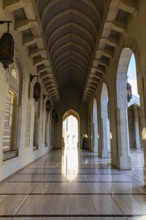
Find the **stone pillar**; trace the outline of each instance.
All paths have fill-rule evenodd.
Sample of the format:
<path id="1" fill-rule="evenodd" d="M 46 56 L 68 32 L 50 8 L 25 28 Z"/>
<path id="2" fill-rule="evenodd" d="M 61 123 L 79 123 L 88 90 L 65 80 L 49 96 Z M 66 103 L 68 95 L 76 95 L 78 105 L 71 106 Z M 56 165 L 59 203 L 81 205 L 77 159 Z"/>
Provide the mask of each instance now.
<path id="1" fill-rule="evenodd" d="M 3 155 L 4 157 L 3 148 L 3 142 L 4 128 L 5 112 L 5 104 L 7 99 L 7 95 L 9 86 L 8 84 L 9 76 L 10 75 L 8 69 L 6 71 L 1 65 L 0 67 L 0 73 L 1 71 L 0 78 L 1 85 L 0 88 L 0 92 L 1 96 L 0 103 L 0 132 L 1 130 L 0 135 L 0 166 L 3 162 Z"/>
<path id="2" fill-rule="evenodd" d="M 146 187 L 146 89 L 145 91 L 146 86 L 146 82 L 145 73 L 144 75 L 138 78 L 139 89 L 140 101 L 141 113 L 141 117 L 142 133 L 143 148 L 144 154 L 144 184 Z"/>
<path id="3" fill-rule="evenodd" d="M 131 160 L 129 146 L 129 135 L 128 124 L 127 107 L 127 97 L 119 97 L 118 100 L 117 118 L 117 125 L 118 135 L 117 133 L 118 139 L 118 158 L 119 168 L 122 169 L 131 169 Z"/>
<path id="4" fill-rule="evenodd" d="M 139 126 L 138 110 L 137 106 L 134 106 L 134 119 L 135 133 L 135 137 L 136 149 L 140 149 L 141 147 L 140 141 Z"/>
<path id="5" fill-rule="evenodd" d="M 102 131 L 102 158 L 108 158 L 109 156 L 109 131 L 108 118 L 107 103 L 107 99 L 103 100 L 102 101 L 101 108 L 102 110 L 101 115 Z"/>
<path id="6" fill-rule="evenodd" d="M 3 143 L 3 139 L 4 125 L 4 112 L 1 108 L 3 107 L 1 105 L 0 107 L 0 126 L 2 133 L 1 131 L 0 137 L 0 141 L 1 145 L 0 150 L 0 166 L 2 164 L 3 160 L 3 147 L 2 149 Z"/>
<path id="7" fill-rule="evenodd" d="M 119 168 L 118 157 L 118 148 L 117 131 L 117 104 L 114 99 L 114 97 L 111 97 L 109 104 L 110 114 L 110 137 L 111 153 L 112 165 Z"/>
<path id="8" fill-rule="evenodd" d="M 94 132 L 95 134 L 94 129 L 94 123 L 92 121 L 91 128 L 91 151 L 94 152 Z"/>
<path id="9" fill-rule="evenodd" d="M 94 137 L 93 142 L 94 146 L 93 144 L 94 148 L 94 153 L 98 153 L 98 133 L 97 124 L 94 124 L 97 123 L 97 121 L 94 122 L 96 123 L 93 123 L 94 128 L 93 131 L 94 131 L 93 136 Z"/>

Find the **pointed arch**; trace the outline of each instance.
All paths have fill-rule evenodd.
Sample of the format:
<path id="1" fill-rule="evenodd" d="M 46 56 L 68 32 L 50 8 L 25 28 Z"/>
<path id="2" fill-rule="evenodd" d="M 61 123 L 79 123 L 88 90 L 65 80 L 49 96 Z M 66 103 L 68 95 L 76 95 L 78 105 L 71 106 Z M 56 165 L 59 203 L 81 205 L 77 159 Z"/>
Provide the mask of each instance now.
<path id="1" fill-rule="evenodd" d="M 64 124 L 65 120 L 71 116 L 72 116 L 76 119 L 77 123 L 77 131 L 78 129 L 77 134 L 77 147 L 79 147 L 80 141 L 80 117 L 78 113 L 72 109 L 71 109 L 67 111 L 63 114 L 62 121 L 62 147 L 66 146 L 65 145 L 64 140 L 65 142 L 64 138 L 65 132 L 63 125 L 64 127 Z"/>

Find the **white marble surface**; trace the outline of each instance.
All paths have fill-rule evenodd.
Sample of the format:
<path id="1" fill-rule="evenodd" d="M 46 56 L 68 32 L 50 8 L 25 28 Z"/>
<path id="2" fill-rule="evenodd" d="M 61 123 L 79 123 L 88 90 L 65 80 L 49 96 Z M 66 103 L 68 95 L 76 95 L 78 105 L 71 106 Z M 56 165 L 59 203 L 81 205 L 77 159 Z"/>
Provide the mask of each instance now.
<path id="1" fill-rule="evenodd" d="M 62 157 L 62 152 L 58 150 L 44 156 L 29 165 L 1 183 L 0 184 L 0 220 L 8 220 L 12 219 L 17 220 L 19 219 L 24 220 L 42 220 L 46 219 L 55 220 L 131 220 L 146 220 L 146 188 L 143 184 L 143 179 L 142 166 L 139 161 L 138 166 L 134 163 L 133 169 L 128 171 L 122 171 L 111 167 L 109 159 L 98 159 L 97 156 L 90 152 L 82 152 L 76 153 L 78 159 L 75 160 L 77 164 L 70 164 L 69 159 L 66 164 Z"/>

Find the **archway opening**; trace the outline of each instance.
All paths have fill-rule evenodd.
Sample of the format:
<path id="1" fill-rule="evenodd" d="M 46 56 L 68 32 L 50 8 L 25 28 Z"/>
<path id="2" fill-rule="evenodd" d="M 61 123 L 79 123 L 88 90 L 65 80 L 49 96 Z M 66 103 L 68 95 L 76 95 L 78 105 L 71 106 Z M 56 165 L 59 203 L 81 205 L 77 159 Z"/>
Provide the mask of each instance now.
<path id="1" fill-rule="evenodd" d="M 70 181 L 71 181 L 76 178 L 78 171 L 78 151 L 80 136 L 80 118 L 78 114 L 78 113 L 73 110 L 69 110 L 63 115 L 62 126 L 62 145 L 64 149 L 64 152 L 62 158 L 62 172 L 66 178 Z"/>
<path id="2" fill-rule="evenodd" d="M 142 166 L 144 165 L 143 162 L 144 162 L 142 158 L 143 158 L 143 150 L 142 135 L 141 137 L 142 132 L 141 119 L 141 114 L 140 97 L 138 91 L 137 79 L 136 62 L 134 54 L 132 53 L 128 68 L 127 74 L 128 80 L 132 88 L 132 98 L 128 104 L 128 118 L 129 136 L 129 143 L 131 156 L 132 162 L 132 166 L 139 163 L 141 160 L 141 164 Z M 141 159 L 138 161 L 139 159 L 139 155 Z"/>
<path id="3" fill-rule="evenodd" d="M 62 144 L 65 149 L 72 149 L 70 148 L 75 149 L 77 149 L 79 145 L 79 121 L 80 123 L 79 118 L 80 120 L 78 113 L 74 112 L 76 111 L 70 110 L 66 112 L 63 117 L 62 130 Z"/>
<path id="4" fill-rule="evenodd" d="M 73 148 L 77 149 L 78 141 L 78 122 L 76 118 L 72 115 L 68 116 L 63 122 L 63 131 L 64 147 L 67 148 Z"/>
<path id="5" fill-rule="evenodd" d="M 137 75 L 136 66 L 136 62 L 135 57 L 132 50 L 129 48 L 124 48 L 122 51 L 119 62 L 117 74 L 117 80 L 116 84 L 117 90 L 117 118 L 118 124 L 117 122 L 118 142 L 118 150 L 119 154 L 120 168 L 128 169 L 132 169 L 131 168 L 133 164 L 132 161 L 135 161 L 135 153 L 133 159 L 133 151 L 131 151 L 132 147 L 134 149 L 131 145 L 135 142 L 135 148 L 136 146 L 136 142 L 140 144 L 140 139 L 142 139 L 139 134 L 141 133 L 139 129 L 140 121 L 140 117 L 141 119 L 140 113 L 138 113 L 138 109 L 134 106 L 138 105 L 140 108 L 140 98 L 138 92 Z M 127 92 L 127 83 L 131 83 L 130 84 L 132 88 L 132 95 L 131 99 L 128 99 Z M 137 134 L 136 137 L 132 136 L 136 134 Z M 134 127 L 130 124 L 133 123 Z M 133 107 L 129 107 L 132 106 L 133 105 Z M 135 150 L 137 150 L 136 147 Z"/>

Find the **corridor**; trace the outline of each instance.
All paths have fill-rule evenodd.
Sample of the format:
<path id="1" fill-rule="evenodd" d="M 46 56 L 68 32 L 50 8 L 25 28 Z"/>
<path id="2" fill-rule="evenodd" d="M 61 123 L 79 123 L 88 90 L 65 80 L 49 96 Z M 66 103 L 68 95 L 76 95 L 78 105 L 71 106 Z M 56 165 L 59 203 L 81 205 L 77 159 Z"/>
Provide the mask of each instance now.
<path id="1" fill-rule="evenodd" d="M 122 171 L 111 167 L 109 159 L 98 159 L 97 154 L 87 151 L 78 151 L 74 149 L 66 149 L 65 151 L 57 150 L 52 151 L 39 159 L 30 164 L 26 167 L 4 181 L 0 185 L 0 219 L 52 219 L 57 220 L 61 219 L 72 220 L 86 220 L 91 219 L 114 220 L 142 220 L 146 219 L 146 188 L 144 187 L 143 170 L 143 161 L 142 152 L 132 152 L 132 163 L 133 169 L 128 171 Z"/>

